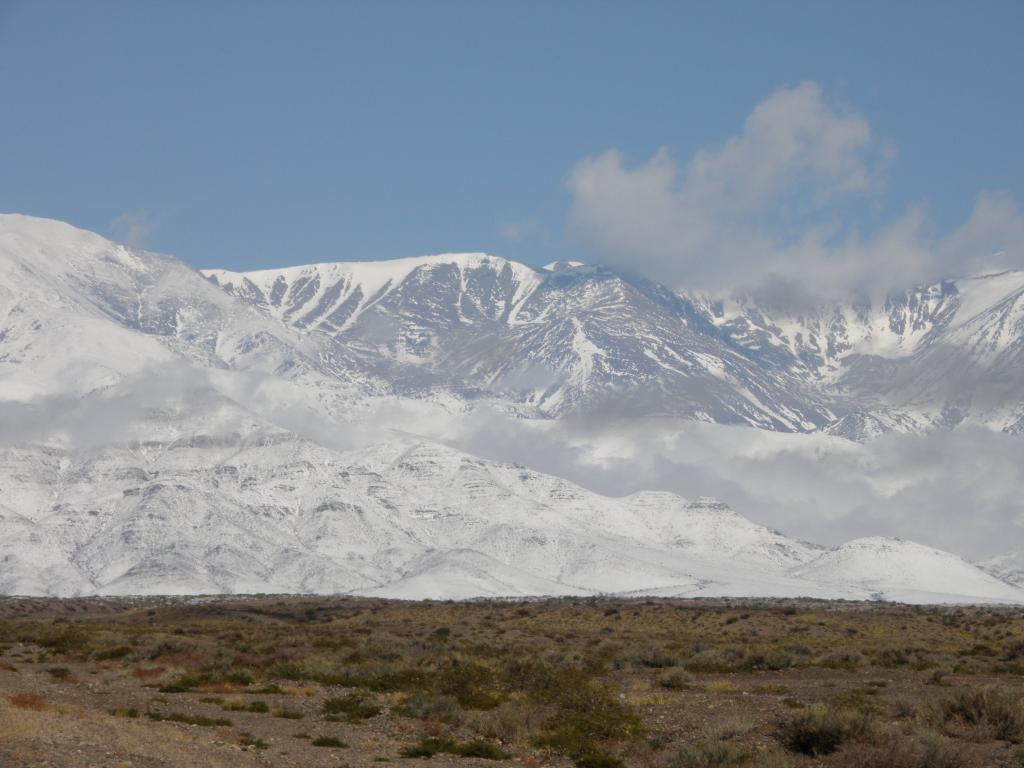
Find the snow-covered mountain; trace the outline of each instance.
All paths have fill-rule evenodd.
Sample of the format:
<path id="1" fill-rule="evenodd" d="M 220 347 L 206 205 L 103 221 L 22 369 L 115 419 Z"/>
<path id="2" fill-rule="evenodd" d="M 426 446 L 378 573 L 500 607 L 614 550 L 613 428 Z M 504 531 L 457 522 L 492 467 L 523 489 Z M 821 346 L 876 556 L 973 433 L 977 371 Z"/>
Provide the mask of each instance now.
<path id="1" fill-rule="evenodd" d="M 921 432 L 970 422 L 1017 433 L 1024 428 L 1024 271 L 1000 273 L 920 287 L 890 297 L 876 307 L 868 303 L 794 308 L 746 297 L 719 300 L 678 292 L 601 267 L 561 263 L 538 269 L 484 254 L 451 254 L 380 262 L 324 264 L 248 273 L 207 270 L 205 274 L 224 290 L 296 329 L 320 332 L 379 359 L 415 364 L 421 373 L 420 388 L 442 380 L 466 397 L 494 396 L 551 418 L 579 412 L 662 413 L 698 420 L 794 432 L 825 430 L 857 440 L 889 431 Z"/>
<path id="2" fill-rule="evenodd" d="M 87 594 L 289 592 L 349 593 L 404 598 L 613 593 L 670 596 L 803 596 L 935 602 L 955 601 L 1022 602 L 1024 592 L 947 553 L 895 540 L 860 540 L 831 551 L 796 541 L 744 519 L 714 500 L 689 501 L 668 493 L 642 493 L 616 499 L 592 493 L 565 481 L 517 466 L 484 461 L 436 444 L 398 441 L 340 454 L 282 432 L 185 441 L 138 443 L 74 453 L 33 448 L 4 453 L 5 499 L 0 520 L 0 592 L 11 594 Z"/>
<path id="3" fill-rule="evenodd" d="M 705 303 L 714 323 L 738 344 L 759 353 L 767 349 L 772 364 L 785 366 L 847 404 L 839 419 L 827 427 L 828 431 L 858 440 L 889 431 L 919 432 L 971 423 L 1011 432 L 1024 430 L 1024 269 L 937 283 L 890 296 L 879 305 L 859 304 L 822 306 L 794 311 L 783 306 L 767 309 L 748 297 Z"/>
<path id="4" fill-rule="evenodd" d="M 947 553 L 893 540 L 860 540 L 831 551 L 794 540 L 739 516 L 718 502 L 658 492 L 611 498 L 521 466 L 482 460 L 417 434 L 409 414 L 464 414 L 486 405 L 518 418 L 624 417 L 650 413 L 784 432 L 830 431 L 862 438 L 883 429 L 930 429 L 972 420 L 1013 431 L 1020 416 L 1020 311 L 1024 277 L 1011 273 L 924 289 L 878 310 L 837 308 L 829 314 L 769 315 L 750 300 L 708 301 L 597 267 L 562 262 L 539 270 L 485 254 L 442 255 L 385 262 L 342 263 L 242 274 L 211 270 L 202 275 L 173 258 L 124 247 L 57 221 L 0 215 L 0 593 L 65 594 L 164 592 L 335 592 L 414 597 L 563 594 L 764 595 L 943 600 L 1024 601 L 1024 590 Z M 947 386 L 959 371 L 1003 386 L 967 403 L 959 393 L 959 418 L 934 415 L 944 391 L 920 386 L 930 367 L 943 370 Z M 380 429 L 364 435 L 360 416 L 398 408 L 405 433 Z"/>
<path id="5" fill-rule="evenodd" d="M 469 397 L 481 392 L 532 408 L 539 416 L 558 417 L 570 412 L 666 413 L 708 421 L 743 424 L 786 431 L 811 431 L 825 426 L 836 418 L 817 395 L 782 366 L 767 366 L 715 328 L 690 300 L 658 285 L 625 277 L 605 268 L 556 264 L 540 270 L 484 254 L 452 254 L 381 262 L 316 265 L 242 274 L 209 269 L 205 274 L 229 294 L 249 302 L 294 328 L 322 332 L 344 344 L 373 351 L 383 359 L 417 363 L 427 380 L 449 380 Z"/>
<path id="6" fill-rule="evenodd" d="M 979 564 L 984 570 L 1002 580 L 1020 587 L 1024 587 L 1024 551 L 1012 553 L 1007 553 L 987 559 Z"/>

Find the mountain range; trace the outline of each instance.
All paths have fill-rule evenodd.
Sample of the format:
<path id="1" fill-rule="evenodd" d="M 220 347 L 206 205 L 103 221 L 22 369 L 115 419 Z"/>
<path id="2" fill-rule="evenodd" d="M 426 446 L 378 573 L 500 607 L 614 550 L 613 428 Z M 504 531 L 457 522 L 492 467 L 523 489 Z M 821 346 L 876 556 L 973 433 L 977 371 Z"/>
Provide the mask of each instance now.
<path id="1" fill-rule="evenodd" d="M 865 537 L 831 549 L 801 542 L 748 520 L 713 499 L 647 491 L 613 499 L 529 467 L 474 457 L 416 429 L 416 413 L 439 419 L 486 409 L 537 422 L 661 416 L 776 432 L 825 433 L 861 442 L 892 432 L 926 433 L 971 425 L 1016 434 L 1024 430 L 1024 272 L 1004 272 L 918 287 L 877 302 L 789 303 L 757 296 L 715 297 L 675 290 L 601 266 L 562 261 L 539 269 L 486 254 L 447 254 L 389 261 L 341 262 L 245 273 L 192 269 L 174 258 L 127 247 L 53 220 L 6 214 L 0 220 L 0 592 L 7 594 L 89 594 L 279 592 L 347 593 L 416 598 L 573 594 L 801 596 L 939 601 L 1024 602 L 1019 554 L 979 565 L 907 540 Z M 400 413 L 404 428 L 366 429 L 383 407 Z"/>

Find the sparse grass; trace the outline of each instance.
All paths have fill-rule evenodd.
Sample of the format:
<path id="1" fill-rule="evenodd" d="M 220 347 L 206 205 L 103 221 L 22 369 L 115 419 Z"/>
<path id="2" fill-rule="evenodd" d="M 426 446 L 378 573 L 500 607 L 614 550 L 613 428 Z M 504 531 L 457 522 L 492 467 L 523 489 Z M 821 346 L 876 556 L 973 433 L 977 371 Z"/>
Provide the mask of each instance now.
<path id="1" fill-rule="evenodd" d="M 266 713 L 270 711 L 270 706 L 264 701 L 260 700 L 250 701 L 237 698 L 225 701 L 222 705 L 222 709 L 226 711 L 236 711 L 256 713 Z"/>
<path id="2" fill-rule="evenodd" d="M 897 733 L 885 734 L 871 741 L 849 745 L 840 752 L 837 764 L 841 768 L 963 768 L 971 764 L 960 749 L 947 738 L 933 731 L 917 730 L 908 735 Z"/>
<path id="3" fill-rule="evenodd" d="M 678 752 L 671 764 L 675 768 L 725 768 L 744 764 L 748 759 L 750 754 L 748 750 L 738 745 L 725 742 L 716 742 L 711 744 L 701 744 L 685 747 Z"/>
<path id="4" fill-rule="evenodd" d="M 341 738 L 316 732 L 333 721 L 371 724 L 372 753 L 351 755 L 353 765 L 406 748 L 453 759 L 470 752 L 514 751 L 526 764 L 536 759 L 573 763 L 580 768 L 727 766 L 794 768 L 817 761 L 835 768 L 981 768 L 1012 763 L 1013 742 L 1024 740 L 1024 611 L 1017 608 L 923 607 L 806 601 L 767 602 L 587 599 L 405 603 L 356 598 L 258 598 L 206 600 L 0 601 L 0 677 L 40 698 L 21 701 L 12 690 L 2 691 L 0 714 L 33 722 L 63 717 L 133 732 L 155 727 L 145 717 L 190 725 L 218 725 L 216 706 L 235 713 L 257 735 L 180 729 L 189 738 L 228 740 L 251 751 L 281 743 L 300 761 L 314 739 L 285 721 L 306 718 L 317 739 Z M 102 699 L 101 718 L 89 718 L 89 708 Z M 94 699 L 85 689 L 113 694 Z M 327 748 L 318 757 L 337 764 Z M 106 714 L 138 721 L 115 723 Z"/>
<path id="5" fill-rule="evenodd" d="M 964 730 L 973 738 L 1002 740 L 1016 743 L 1024 739 L 1024 708 L 1020 696 L 999 688 L 981 688 L 962 691 L 941 703 L 935 715 L 942 727 L 951 731 Z"/>

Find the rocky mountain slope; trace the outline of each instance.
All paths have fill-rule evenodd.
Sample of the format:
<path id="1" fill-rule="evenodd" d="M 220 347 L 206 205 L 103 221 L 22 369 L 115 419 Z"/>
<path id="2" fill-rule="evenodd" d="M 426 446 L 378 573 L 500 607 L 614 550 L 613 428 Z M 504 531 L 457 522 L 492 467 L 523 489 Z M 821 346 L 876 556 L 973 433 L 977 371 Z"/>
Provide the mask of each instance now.
<path id="1" fill-rule="evenodd" d="M 316 265 L 244 275 L 214 270 L 205 273 L 216 285 L 298 329 L 323 332 L 343 344 L 371 350 L 380 358 L 418 364 L 425 381 L 449 378 L 466 397 L 482 392 L 527 407 L 544 417 L 613 410 L 623 413 L 666 412 L 688 418 L 790 431 L 809 431 L 825 426 L 835 417 L 818 396 L 782 367 L 764 366 L 717 329 L 687 299 L 657 285 L 628 279 L 606 268 L 557 264 L 541 270 L 483 254 L 455 254 L 382 262 Z"/>
<path id="2" fill-rule="evenodd" d="M 658 413 L 787 432 L 829 430 L 856 423 L 861 437 L 877 429 L 936 427 L 929 409 L 938 395 L 915 384 L 930 364 L 998 371 L 1011 383 L 1019 362 L 1019 287 L 1013 274 L 948 284 L 898 330 L 866 311 L 853 333 L 851 315 L 825 339 L 807 317 L 775 322 L 748 303 L 718 304 L 596 267 L 560 263 L 540 270 L 482 254 L 301 267 L 243 275 L 214 270 L 202 275 L 170 257 L 129 249 L 59 222 L 16 216 L 0 217 L 0 593 L 38 594 L 265 592 L 338 592 L 413 597 L 562 594 L 799 595 L 936 600 L 1021 601 L 1024 591 L 946 553 L 891 540 L 863 540 L 832 551 L 795 541 L 743 518 L 717 502 L 651 492 L 613 499 L 524 467 L 482 460 L 412 434 L 357 434 L 357 417 L 384 403 L 456 414 L 485 404 L 523 418 L 546 419 Z M 964 403 L 961 416 L 1013 430 L 1019 392 L 1009 387 L 997 404 Z M 895 371 L 867 394 L 856 373 L 882 359 Z M 879 333 L 903 339 L 881 356 Z"/>
<path id="3" fill-rule="evenodd" d="M 324 264 L 248 273 L 206 270 L 207 277 L 229 294 L 254 305 L 293 328 L 319 332 L 380 359 L 417 365 L 420 388 L 442 380 L 468 398 L 488 394 L 548 418 L 574 413 L 664 413 L 698 420 L 794 432 L 825 430 L 857 440 L 892 431 L 920 432 L 970 423 L 1016 432 L 1024 425 L 1024 271 L 1007 272 L 919 287 L 890 297 L 876 307 L 869 303 L 795 308 L 745 297 L 718 300 L 677 292 L 600 267 L 561 263 L 538 269 L 483 254 L 453 254 L 380 262 Z"/>

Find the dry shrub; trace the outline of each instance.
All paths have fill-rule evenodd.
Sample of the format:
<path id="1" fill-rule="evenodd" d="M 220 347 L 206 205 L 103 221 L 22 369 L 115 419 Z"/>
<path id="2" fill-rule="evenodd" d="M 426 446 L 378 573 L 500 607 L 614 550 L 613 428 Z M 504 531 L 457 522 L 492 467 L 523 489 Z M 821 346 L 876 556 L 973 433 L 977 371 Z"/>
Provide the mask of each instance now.
<path id="1" fill-rule="evenodd" d="M 9 695 L 8 699 L 13 706 L 22 709 L 37 711 L 45 710 L 46 704 L 45 698 L 39 694 L 33 693 L 19 693 Z"/>
<path id="2" fill-rule="evenodd" d="M 716 742 L 707 744 L 689 745 L 682 748 L 675 757 L 671 764 L 673 768 L 724 768 L 741 765 L 747 763 L 749 758 L 749 751 L 742 746 L 725 742 Z"/>
<path id="3" fill-rule="evenodd" d="M 976 740 L 1003 740 L 1016 743 L 1024 739 L 1024 706 L 1018 696 L 1007 690 L 996 688 L 979 688 L 962 691 L 941 703 L 934 715 L 940 725 L 949 730 L 967 730 Z"/>
<path id="4" fill-rule="evenodd" d="M 827 755 L 836 751 L 847 741 L 866 737 L 871 732 L 871 723 L 866 713 L 826 709 L 814 709 L 785 720 L 779 724 L 777 734 L 779 741 L 791 752 L 815 757 Z"/>
<path id="5" fill-rule="evenodd" d="M 515 701 L 506 701 L 494 709 L 483 711 L 470 711 L 463 714 L 463 723 L 481 736 L 497 739 L 509 743 L 525 743 L 533 739 L 551 718 L 553 708 Z"/>
<path id="6" fill-rule="evenodd" d="M 878 738 L 870 743 L 863 742 L 847 745 L 837 757 L 836 768 L 960 768 L 968 764 L 962 751 L 948 739 L 936 732 L 924 730 L 908 736 L 892 734 L 885 738 Z"/>

